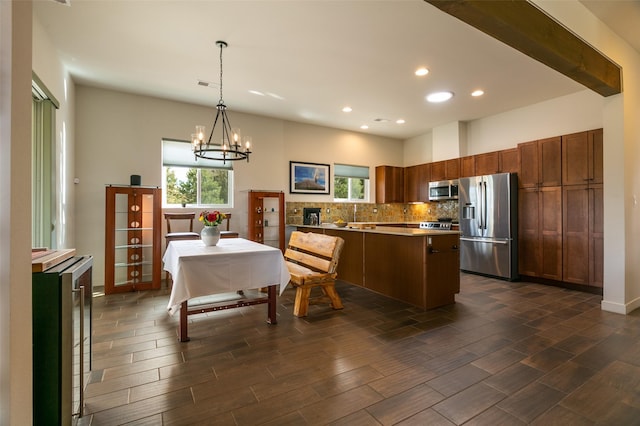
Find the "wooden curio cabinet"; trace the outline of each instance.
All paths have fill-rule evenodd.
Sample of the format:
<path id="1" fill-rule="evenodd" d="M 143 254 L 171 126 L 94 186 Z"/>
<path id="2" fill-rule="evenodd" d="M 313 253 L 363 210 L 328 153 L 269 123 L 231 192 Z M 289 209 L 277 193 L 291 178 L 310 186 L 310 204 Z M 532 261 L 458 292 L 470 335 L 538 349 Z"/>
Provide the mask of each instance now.
<path id="1" fill-rule="evenodd" d="M 248 193 L 248 239 L 257 242 L 284 250 L 285 248 L 285 233 L 284 212 L 285 208 L 284 199 L 284 193 L 281 191 L 268 191 L 250 190 Z"/>
<path id="2" fill-rule="evenodd" d="M 106 189 L 105 275 L 105 294 L 161 288 L 161 189 L 157 187 L 125 186 L 109 185 Z"/>

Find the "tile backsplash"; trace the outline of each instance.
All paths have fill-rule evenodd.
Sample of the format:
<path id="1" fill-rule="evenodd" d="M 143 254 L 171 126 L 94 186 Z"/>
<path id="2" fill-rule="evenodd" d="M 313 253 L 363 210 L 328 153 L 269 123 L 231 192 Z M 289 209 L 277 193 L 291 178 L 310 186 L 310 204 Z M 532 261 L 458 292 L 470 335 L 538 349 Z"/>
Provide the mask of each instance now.
<path id="1" fill-rule="evenodd" d="M 363 203 L 289 202 L 285 202 L 286 214 L 286 224 L 301 225 L 303 221 L 303 208 L 321 208 L 321 222 L 333 222 L 341 219 L 347 222 L 409 222 L 434 221 L 440 218 L 452 218 L 457 221 L 458 215 L 458 202 L 451 200 L 418 204 L 383 204 Z M 354 205 L 355 207 L 355 220 L 354 217 Z"/>

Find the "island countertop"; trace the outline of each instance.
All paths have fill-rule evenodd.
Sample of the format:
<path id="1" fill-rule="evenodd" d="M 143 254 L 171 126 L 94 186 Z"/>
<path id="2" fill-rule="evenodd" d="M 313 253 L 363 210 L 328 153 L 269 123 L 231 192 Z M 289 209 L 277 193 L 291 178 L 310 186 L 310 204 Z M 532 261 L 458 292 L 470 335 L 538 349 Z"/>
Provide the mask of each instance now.
<path id="1" fill-rule="evenodd" d="M 454 234 L 459 236 L 460 232 L 456 230 L 447 230 L 449 231 L 402 227 L 394 226 L 387 226 L 375 224 L 375 227 L 360 227 L 356 228 L 345 226 L 347 227 L 339 227 L 330 222 L 326 224 L 316 225 L 290 225 L 299 228 L 309 228 L 315 230 L 322 230 L 327 229 L 351 232 L 358 232 L 384 234 L 406 236 L 418 236 L 441 235 Z"/>

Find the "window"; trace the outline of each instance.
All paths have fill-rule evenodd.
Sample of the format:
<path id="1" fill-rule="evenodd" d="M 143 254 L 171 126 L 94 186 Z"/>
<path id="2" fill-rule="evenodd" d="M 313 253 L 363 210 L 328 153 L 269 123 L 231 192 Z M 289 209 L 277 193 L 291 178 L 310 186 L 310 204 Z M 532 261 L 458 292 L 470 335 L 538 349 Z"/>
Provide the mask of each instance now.
<path id="1" fill-rule="evenodd" d="M 196 160 L 189 142 L 183 141 L 163 139 L 162 143 L 163 173 L 163 206 L 170 206 L 191 205 L 225 208 L 233 208 L 233 173 L 231 162 L 224 163 L 220 161 L 201 159 Z"/>
<path id="2" fill-rule="evenodd" d="M 358 166 L 338 164 L 334 164 L 334 201 L 368 201 L 369 187 L 369 168 L 364 166 Z"/>
<path id="3" fill-rule="evenodd" d="M 59 103 L 34 72 L 32 78 L 32 223 L 32 247 L 45 247 L 56 248 L 58 244 L 55 225 L 58 208 L 58 204 L 66 201 L 63 195 L 57 196 L 55 175 L 58 171 L 54 162 L 55 157 L 56 111 L 59 107 Z"/>

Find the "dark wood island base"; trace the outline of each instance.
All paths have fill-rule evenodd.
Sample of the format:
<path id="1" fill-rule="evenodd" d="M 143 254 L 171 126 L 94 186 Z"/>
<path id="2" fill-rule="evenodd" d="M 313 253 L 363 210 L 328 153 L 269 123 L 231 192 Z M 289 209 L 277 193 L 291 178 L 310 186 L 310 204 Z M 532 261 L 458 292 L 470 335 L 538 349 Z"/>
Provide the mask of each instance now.
<path id="1" fill-rule="evenodd" d="M 374 229 L 355 229 L 326 226 L 297 226 L 298 231 L 322 233 L 342 237 L 345 241 L 337 272 L 339 280 L 363 287 L 378 293 L 410 304 L 426 310 L 455 303 L 455 296 L 460 290 L 459 247 L 459 233 L 455 231 L 437 231 L 378 226 Z"/>

